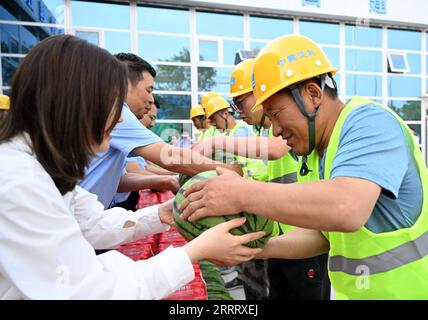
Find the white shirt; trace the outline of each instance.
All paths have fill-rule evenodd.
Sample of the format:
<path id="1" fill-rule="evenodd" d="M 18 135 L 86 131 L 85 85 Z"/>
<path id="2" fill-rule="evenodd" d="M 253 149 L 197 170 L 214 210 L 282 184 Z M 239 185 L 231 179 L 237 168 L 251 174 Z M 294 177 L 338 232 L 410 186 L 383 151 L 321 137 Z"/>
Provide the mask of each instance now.
<path id="1" fill-rule="evenodd" d="M 129 242 L 148 235 L 163 231 L 168 228 L 159 221 L 157 206 L 139 210 L 134 213 L 121 208 L 115 208 L 104 211 L 103 205 L 96 200 L 96 196 L 78 187 L 62 196 L 51 178 L 32 153 L 28 136 L 13 138 L 10 142 L 0 144 L 0 299 L 159 299 L 175 291 L 194 278 L 193 266 L 186 252 L 181 248 L 170 248 L 150 259 L 136 262 L 115 250 L 96 256 L 93 248 L 114 248 L 123 243 Z M 129 220 L 136 222 L 135 227 L 123 228 L 124 223 Z"/>

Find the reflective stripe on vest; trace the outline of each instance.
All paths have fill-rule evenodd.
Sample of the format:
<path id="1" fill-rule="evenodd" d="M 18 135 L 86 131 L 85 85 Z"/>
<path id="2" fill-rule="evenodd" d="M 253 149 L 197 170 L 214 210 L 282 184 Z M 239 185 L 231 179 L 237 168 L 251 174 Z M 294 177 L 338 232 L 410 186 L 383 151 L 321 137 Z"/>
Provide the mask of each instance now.
<path id="1" fill-rule="evenodd" d="M 340 271 L 348 274 L 357 276 L 361 275 L 358 266 L 366 266 L 370 271 L 371 275 L 379 273 L 386 272 L 410 263 L 420 259 L 423 257 L 428 255 L 428 231 L 415 240 L 407 242 L 399 246 L 379 254 L 360 259 L 353 259 L 342 256 L 333 256 L 329 258 L 329 271 L 333 272 Z"/>
<path id="2" fill-rule="evenodd" d="M 423 191 L 423 200 L 421 212 L 417 220 L 412 227 L 383 233 L 374 233 L 364 227 L 355 232 L 350 233 L 336 232 L 322 232 L 330 243 L 329 260 L 329 274 L 332 286 L 336 289 L 336 299 L 428 299 L 428 170 L 419 147 L 415 143 L 412 133 L 406 124 L 391 110 L 364 98 L 354 97 L 342 111 L 336 123 L 325 154 L 324 173 L 324 178 L 329 180 L 334 158 L 338 150 L 341 130 L 348 115 L 356 108 L 369 104 L 376 105 L 391 113 L 399 122 L 407 143 L 412 151 L 413 159 L 418 167 Z M 311 171 L 308 175 L 303 177 L 298 174 L 298 182 L 315 181 L 320 180 L 318 171 L 319 159 L 318 153 L 314 152 L 308 156 L 308 166 Z"/>

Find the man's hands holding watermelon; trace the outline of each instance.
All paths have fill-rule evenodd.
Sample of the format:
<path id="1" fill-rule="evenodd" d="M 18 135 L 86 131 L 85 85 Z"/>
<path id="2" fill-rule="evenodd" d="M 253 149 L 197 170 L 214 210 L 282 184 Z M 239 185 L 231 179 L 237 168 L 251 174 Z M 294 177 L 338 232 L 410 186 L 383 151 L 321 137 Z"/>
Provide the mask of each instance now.
<path id="1" fill-rule="evenodd" d="M 266 234 L 264 231 L 250 233 L 240 236 L 233 235 L 228 231 L 245 223 L 246 218 L 238 218 L 217 225 L 205 231 L 196 238 L 189 242 L 183 247 L 191 260 L 193 262 L 203 259 L 209 260 L 218 265 L 234 265 L 251 260 L 258 254 L 262 252 L 262 248 L 247 248 L 244 244 L 262 237 Z"/>
<path id="2" fill-rule="evenodd" d="M 186 198 L 182 203 L 180 209 L 182 213 L 181 218 L 183 219 L 187 219 L 192 222 L 207 216 L 216 216 L 234 214 L 242 211 L 240 203 L 242 184 L 246 182 L 242 177 L 235 172 L 219 167 L 217 169 L 218 177 L 196 183 L 190 187 L 184 194 Z"/>

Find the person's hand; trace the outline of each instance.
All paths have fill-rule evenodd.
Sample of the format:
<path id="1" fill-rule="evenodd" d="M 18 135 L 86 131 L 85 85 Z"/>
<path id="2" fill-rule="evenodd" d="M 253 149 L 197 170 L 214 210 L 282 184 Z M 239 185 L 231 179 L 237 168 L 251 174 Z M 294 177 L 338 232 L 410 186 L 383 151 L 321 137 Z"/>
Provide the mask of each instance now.
<path id="1" fill-rule="evenodd" d="M 174 198 L 158 205 L 158 214 L 161 222 L 168 225 L 172 226 L 176 223 L 174 223 L 173 214 L 173 206 Z"/>
<path id="2" fill-rule="evenodd" d="M 247 248 L 244 244 L 262 237 L 265 235 L 265 231 L 250 233 L 240 236 L 233 235 L 228 231 L 245 223 L 246 218 L 238 218 L 217 225 L 207 230 L 196 238 L 189 242 L 183 247 L 193 262 L 203 259 L 209 260 L 218 265 L 234 265 L 248 261 L 252 259 L 263 250 L 262 249 L 256 248 Z"/>
<path id="3" fill-rule="evenodd" d="M 243 170 L 243 165 L 241 163 L 234 161 L 229 164 L 225 165 L 225 168 L 232 171 L 236 173 L 242 177 L 244 175 Z"/>
<path id="4" fill-rule="evenodd" d="M 213 137 L 194 143 L 191 148 L 193 152 L 194 151 L 197 152 L 204 156 L 208 157 L 212 155 L 215 151 L 215 139 L 216 138 Z"/>
<path id="5" fill-rule="evenodd" d="M 154 187 L 152 187 L 152 190 L 159 191 L 171 191 L 175 194 L 177 193 L 180 187 L 179 183 L 178 176 L 174 175 L 174 176 L 170 175 L 166 175 L 162 176 L 160 174 L 157 178 L 157 185 Z"/>
<path id="6" fill-rule="evenodd" d="M 233 214 L 242 211 L 240 207 L 240 198 L 242 193 L 240 190 L 245 180 L 235 172 L 219 167 L 217 169 L 218 177 L 211 179 L 202 181 L 194 184 L 185 191 L 185 199 L 181 202 L 180 210 L 182 213 L 180 217 L 183 219 L 187 219 L 190 221 L 194 221 L 207 216 L 215 216 Z"/>
<path id="7" fill-rule="evenodd" d="M 175 176 L 167 176 L 169 179 L 169 190 L 176 194 L 180 188 L 179 180 L 177 175 L 173 175 Z"/>

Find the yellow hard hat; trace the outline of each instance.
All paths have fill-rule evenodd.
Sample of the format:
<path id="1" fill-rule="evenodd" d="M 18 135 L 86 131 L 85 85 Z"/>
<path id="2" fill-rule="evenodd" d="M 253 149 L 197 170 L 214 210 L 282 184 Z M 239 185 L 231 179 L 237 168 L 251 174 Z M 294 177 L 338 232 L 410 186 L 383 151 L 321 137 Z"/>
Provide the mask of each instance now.
<path id="1" fill-rule="evenodd" d="M 205 107 L 209 100 L 215 97 L 219 97 L 219 94 L 216 92 L 209 92 L 205 94 L 204 94 L 201 99 L 201 104 L 205 109 Z"/>
<path id="2" fill-rule="evenodd" d="M 194 117 L 201 116 L 201 115 L 204 116 L 205 114 L 204 108 L 199 104 L 198 104 L 191 108 L 190 113 L 190 119 L 193 119 Z"/>
<path id="3" fill-rule="evenodd" d="M 0 95 L 0 109 L 5 110 L 9 110 L 10 108 L 10 98 L 6 95 Z"/>
<path id="4" fill-rule="evenodd" d="M 246 59 L 239 63 L 233 70 L 231 75 L 230 84 L 230 97 L 233 98 L 244 94 L 252 91 L 252 78 L 253 70 L 255 59 Z"/>
<path id="5" fill-rule="evenodd" d="M 230 108 L 230 104 L 224 99 L 220 97 L 214 97 L 209 100 L 205 106 L 205 110 L 206 118 L 209 119 L 212 115 L 221 110 L 227 109 Z"/>
<path id="6" fill-rule="evenodd" d="M 304 36 L 298 35 L 285 35 L 273 40 L 264 47 L 257 57 L 254 65 L 252 82 L 254 95 L 257 101 L 253 109 L 254 110 L 267 99 L 279 91 L 294 84 L 328 73 L 335 74 L 337 69 L 333 67 L 326 55 L 318 45 L 310 39 Z"/>

